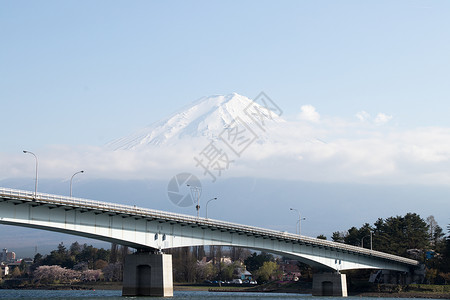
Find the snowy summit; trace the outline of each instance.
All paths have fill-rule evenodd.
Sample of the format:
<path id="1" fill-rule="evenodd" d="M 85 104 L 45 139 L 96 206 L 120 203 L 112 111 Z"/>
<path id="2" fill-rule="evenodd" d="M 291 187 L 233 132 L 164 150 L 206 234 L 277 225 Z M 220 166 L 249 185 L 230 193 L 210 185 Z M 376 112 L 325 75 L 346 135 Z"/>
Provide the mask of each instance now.
<path id="1" fill-rule="evenodd" d="M 144 148 L 148 146 L 176 146 L 180 141 L 198 137 L 202 137 L 212 140 L 217 139 L 218 135 L 237 118 L 248 124 L 254 124 L 255 120 L 250 117 L 245 111 L 251 105 L 262 111 L 267 111 L 267 109 L 248 98 L 236 93 L 225 95 L 216 95 L 202 98 L 196 101 L 169 117 L 140 130 L 128 136 L 118 139 L 105 145 L 112 150 L 134 150 Z M 270 117 L 270 126 L 280 123 L 286 122 L 273 112 Z M 264 134 L 260 137 L 264 140 Z"/>

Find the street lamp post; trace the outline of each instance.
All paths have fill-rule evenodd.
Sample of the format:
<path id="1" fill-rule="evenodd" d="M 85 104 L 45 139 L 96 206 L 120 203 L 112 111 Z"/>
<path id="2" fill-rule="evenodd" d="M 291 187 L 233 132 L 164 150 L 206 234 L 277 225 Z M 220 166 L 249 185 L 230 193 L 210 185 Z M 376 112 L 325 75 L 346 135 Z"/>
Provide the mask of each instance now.
<path id="1" fill-rule="evenodd" d="M 208 205 L 210 201 L 218 200 L 217 199 L 217 197 L 216 197 L 214 198 L 213 198 L 207 201 L 206 208 L 206 219 L 208 219 Z"/>
<path id="2" fill-rule="evenodd" d="M 38 177 L 38 159 L 36 155 L 32 152 L 24 150 L 23 149 L 23 153 L 28 154 L 30 154 L 34 156 L 35 158 L 36 163 L 35 170 L 35 198 L 37 198 L 37 193 Z"/>
<path id="3" fill-rule="evenodd" d="M 370 250 L 373 250 L 372 239 L 373 241 L 372 236 L 372 231 L 370 231 L 370 235 L 368 235 L 364 236 L 361 240 L 361 247 L 364 248 L 364 243 L 363 245 L 364 238 L 370 236 Z"/>
<path id="4" fill-rule="evenodd" d="M 305 220 L 307 219 L 303 217 L 303 219 L 300 214 L 300 213 L 297 209 L 291 208 L 289 209 L 292 211 L 296 211 L 298 214 L 298 219 L 297 223 L 299 224 L 298 229 L 298 235 L 301 235 L 301 220 Z M 296 234 L 297 232 L 297 226 L 296 228 Z"/>
<path id="5" fill-rule="evenodd" d="M 200 211 L 199 199 L 201 191 L 201 187 L 195 186 L 194 186 L 187 184 L 188 187 L 190 187 L 192 195 L 197 199 L 197 203 L 196 207 L 197 213 L 197 218 L 199 218 L 199 209 Z"/>
<path id="6" fill-rule="evenodd" d="M 79 171 L 73 174 L 70 181 L 70 197 L 72 197 L 72 181 L 75 175 L 79 174 L 80 173 L 84 173 L 84 170 L 80 170 L 82 171 Z"/>

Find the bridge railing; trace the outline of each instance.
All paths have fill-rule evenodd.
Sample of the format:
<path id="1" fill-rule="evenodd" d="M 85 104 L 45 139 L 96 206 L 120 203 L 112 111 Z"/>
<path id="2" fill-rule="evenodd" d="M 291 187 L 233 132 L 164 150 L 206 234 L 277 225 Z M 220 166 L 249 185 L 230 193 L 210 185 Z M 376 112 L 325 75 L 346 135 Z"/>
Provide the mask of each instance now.
<path id="1" fill-rule="evenodd" d="M 353 252 L 364 255 L 373 256 L 395 261 L 405 264 L 412 265 L 418 265 L 417 261 L 410 259 L 360 247 L 305 236 L 263 228 L 216 220 L 162 211 L 121 204 L 117 204 L 80 198 L 41 193 L 5 188 L 0 188 L 0 197 L 14 198 L 20 200 L 33 201 L 55 205 L 63 205 L 103 211 L 109 211 L 121 214 L 126 214 L 172 221 L 195 224 L 201 226 L 212 227 L 257 235 L 265 236 L 269 238 L 274 238 L 290 240 L 309 244 L 316 246 L 328 247 Z"/>

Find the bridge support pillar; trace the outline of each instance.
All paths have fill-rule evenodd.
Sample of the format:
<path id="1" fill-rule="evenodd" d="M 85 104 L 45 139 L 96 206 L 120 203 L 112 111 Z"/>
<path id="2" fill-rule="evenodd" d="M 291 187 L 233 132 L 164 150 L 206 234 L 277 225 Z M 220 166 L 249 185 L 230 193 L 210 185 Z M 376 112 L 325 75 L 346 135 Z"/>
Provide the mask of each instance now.
<path id="1" fill-rule="evenodd" d="M 168 297 L 173 297 L 172 256 L 167 254 L 138 253 L 125 256 L 123 275 L 123 285 L 122 296 L 145 296 Z"/>
<path id="2" fill-rule="evenodd" d="M 347 297 L 347 289 L 346 276 L 345 274 L 329 273 L 318 273 L 313 275 L 313 283 L 312 292 L 313 296 L 336 296 Z"/>

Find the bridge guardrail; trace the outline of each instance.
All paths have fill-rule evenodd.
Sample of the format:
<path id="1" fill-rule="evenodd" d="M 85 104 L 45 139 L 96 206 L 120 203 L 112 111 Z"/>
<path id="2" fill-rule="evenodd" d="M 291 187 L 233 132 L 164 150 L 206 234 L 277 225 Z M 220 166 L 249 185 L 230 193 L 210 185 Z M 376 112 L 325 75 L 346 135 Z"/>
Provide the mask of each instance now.
<path id="1" fill-rule="evenodd" d="M 121 204 L 117 204 L 80 198 L 42 193 L 36 193 L 29 191 L 5 188 L 0 188 L 0 196 L 15 198 L 19 200 L 36 201 L 50 204 L 74 206 L 97 210 L 106 210 L 114 212 L 175 221 L 239 231 L 240 232 L 282 239 L 297 241 L 307 243 L 313 245 L 333 248 L 353 252 L 364 255 L 373 256 L 385 259 L 396 261 L 400 263 L 411 265 L 418 265 L 418 261 L 394 255 L 359 247 L 310 237 L 284 232 L 268 229 L 211 219 L 199 218 L 193 216 L 162 211 Z"/>

